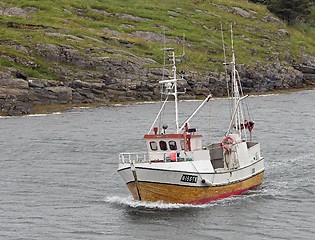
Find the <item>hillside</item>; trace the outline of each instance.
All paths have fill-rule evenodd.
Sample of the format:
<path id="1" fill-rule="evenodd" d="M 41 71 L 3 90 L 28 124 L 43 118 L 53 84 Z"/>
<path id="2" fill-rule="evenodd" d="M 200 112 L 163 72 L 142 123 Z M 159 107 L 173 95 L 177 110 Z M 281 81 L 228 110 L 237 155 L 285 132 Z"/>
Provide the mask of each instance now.
<path id="1" fill-rule="evenodd" d="M 4 0 L 0 3 L 0 102 L 2 111 L 6 114 L 28 113 L 34 111 L 34 106 L 45 104 L 73 104 L 82 103 L 145 100 L 158 99 L 159 90 L 156 85 L 161 76 L 161 70 L 163 59 L 162 49 L 165 32 L 167 46 L 177 49 L 180 56 L 184 45 L 185 54 L 178 67 L 184 76 L 187 91 L 191 97 L 204 96 L 211 90 L 217 96 L 225 95 L 225 87 L 222 63 L 223 59 L 220 23 L 222 21 L 227 46 L 230 46 L 229 39 L 230 22 L 234 23 L 234 40 L 237 62 L 244 64 L 239 67 L 240 73 L 245 80 L 245 90 L 249 92 L 258 92 L 309 86 L 314 84 L 315 50 L 314 35 L 308 35 L 288 26 L 267 11 L 265 6 L 250 3 L 246 0 L 232 1 L 220 1 L 184 0 L 180 1 L 106 0 L 92 0 L 86 1 L 72 0 L 56 1 Z"/>

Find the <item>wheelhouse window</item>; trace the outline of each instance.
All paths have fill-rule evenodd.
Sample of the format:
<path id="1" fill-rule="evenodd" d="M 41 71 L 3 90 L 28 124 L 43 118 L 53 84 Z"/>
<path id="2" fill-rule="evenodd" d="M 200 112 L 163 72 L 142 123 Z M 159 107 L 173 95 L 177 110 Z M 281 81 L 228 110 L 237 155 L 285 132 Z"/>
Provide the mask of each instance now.
<path id="1" fill-rule="evenodd" d="M 158 149 L 157 143 L 155 141 L 151 141 L 150 143 L 150 147 L 152 151 L 157 151 Z"/>
<path id="2" fill-rule="evenodd" d="M 160 150 L 167 150 L 167 143 L 165 141 L 161 141 L 159 142 Z"/>
<path id="3" fill-rule="evenodd" d="M 169 141 L 169 146 L 170 150 L 177 150 L 177 146 L 175 141 Z"/>

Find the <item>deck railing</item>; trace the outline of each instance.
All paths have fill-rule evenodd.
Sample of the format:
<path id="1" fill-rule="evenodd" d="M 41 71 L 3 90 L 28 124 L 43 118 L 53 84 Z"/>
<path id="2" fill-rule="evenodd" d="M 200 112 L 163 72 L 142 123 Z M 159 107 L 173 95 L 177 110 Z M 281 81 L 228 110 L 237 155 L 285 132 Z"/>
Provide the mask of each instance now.
<path id="1" fill-rule="evenodd" d="M 144 152 L 140 153 L 120 153 L 119 156 L 119 162 L 122 163 L 135 163 L 144 162 L 148 162 L 148 154 Z"/>
<path id="2" fill-rule="evenodd" d="M 192 161 L 192 157 L 190 156 L 184 157 L 176 157 L 176 159 L 171 159 L 170 157 L 170 153 L 166 152 L 155 152 L 155 154 L 153 157 L 152 154 L 149 158 L 149 154 L 147 152 L 143 152 L 141 153 L 120 153 L 119 156 L 119 162 L 124 164 L 125 163 L 143 163 L 148 162 L 152 163 L 169 162 L 176 162 L 181 161 L 179 162 L 186 161 Z M 150 158 L 151 156 L 151 160 Z"/>

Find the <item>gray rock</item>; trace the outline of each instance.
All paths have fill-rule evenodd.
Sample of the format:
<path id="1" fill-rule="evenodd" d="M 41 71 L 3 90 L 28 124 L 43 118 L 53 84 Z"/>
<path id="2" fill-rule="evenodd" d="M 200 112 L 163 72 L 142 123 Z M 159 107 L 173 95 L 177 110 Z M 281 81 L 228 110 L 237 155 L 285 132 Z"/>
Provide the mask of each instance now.
<path id="1" fill-rule="evenodd" d="M 134 31 L 133 33 L 132 31 L 132 36 L 135 36 L 144 40 L 154 42 L 163 42 L 164 38 L 163 34 L 161 34 L 145 31 Z"/>
<path id="2" fill-rule="evenodd" d="M 17 102 L 16 104 L 12 104 L 6 111 L 9 116 L 20 115 L 26 114 L 30 113 L 30 112 L 32 108 L 32 104 L 27 102 Z"/>
<path id="3" fill-rule="evenodd" d="M 91 86 L 91 83 L 80 81 L 82 80 L 75 80 L 69 84 L 69 86 L 75 89 L 85 88 L 87 89 L 91 88 L 92 84 Z"/>
<path id="4" fill-rule="evenodd" d="M 0 76 L 0 88 L 17 89 L 29 89 L 29 87 L 28 82 L 22 79 L 14 78 L 12 76 L 8 76 L 10 77 L 2 78 Z"/>
<path id="5" fill-rule="evenodd" d="M 43 88 L 45 86 L 45 82 L 43 80 L 33 79 L 29 79 L 28 81 L 29 87 L 34 88 Z"/>
<path id="6" fill-rule="evenodd" d="M 134 16 L 130 14 L 116 14 L 114 15 L 120 18 L 128 21 L 141 22 L 147 22 L 151 20 L 147 18 L 137 17 L 139 16 Z"/>
<path id="7" fill-rule="evenodd" d="M 284 24 L 277 18 L 267 15 L 268 16 L 264 16 L 262 20 L 265 22 L 270 22 L 276 24 L 276 25 L 282 27 L 280 26 L 284 26 Z"/>
<path id="8" fill-rule="evenodd" d="M 232 8 L 236 14 L 237 14 L 243 17 L 247 18 L 251 17 L 251 14 L 245 10 L 241 8 L 237 7 L 232 7 Z"/>
<path id="9" fill-rule="evenodd" d="M 278 30 L 279 34 L 279 37 L 283 38 L 290 37 L 290 33 L 286 30 L 284 29 L 280 29 Z"/>
<path id="10" fill-rule="evenodd" d="M 0 9 L 0 15 L 11 16 L 17 16 L 21 17 L 26 18 L 30 15 L 29 14 L 21 8 L 4 8 Z"/>

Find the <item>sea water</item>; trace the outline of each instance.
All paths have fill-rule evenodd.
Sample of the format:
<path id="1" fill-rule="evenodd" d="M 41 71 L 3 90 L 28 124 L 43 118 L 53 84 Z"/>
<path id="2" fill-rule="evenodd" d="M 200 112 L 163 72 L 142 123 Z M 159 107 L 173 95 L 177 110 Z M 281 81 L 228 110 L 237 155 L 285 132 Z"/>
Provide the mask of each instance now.
<path id="1" fill-rule="evenodd" d="M 196 205 L 153 203 L 145 203 L 133 200 L 126 186 L 117 172 L 118 152 L 145 151 L 143 135 L 148 131 L 159 109 L 160 103 L 150 103 L 112 106 L 84 109 L 77 108 L 66 112 L 55 114 L 0 118 L 0 239 L 144 239 L 234 239 L 315 239 L 315 200 L 314 195 L 315 147 L 315 90 L 310 90 L 284 94 L 249 97 L 250 108 L 256 124 L 253 133 L 253 138 L 261 143 L 262 155 L 265 159 L 266 174 L 263 184 L 258 188 L 243 195 L 222 200 L 204 205 Z M 229 113 L 227 100 L 215 98 L 208 103 L 191 123 L 205 138 L 205 143 L 219 142 L 227 130 Z M 181 124 L 200 102 L 190 101 L 179 103 Z M 166 112 L 162 117 L 169 126 L 168 131 L 172 131 L 172 104 L 167 104 Z"/>

